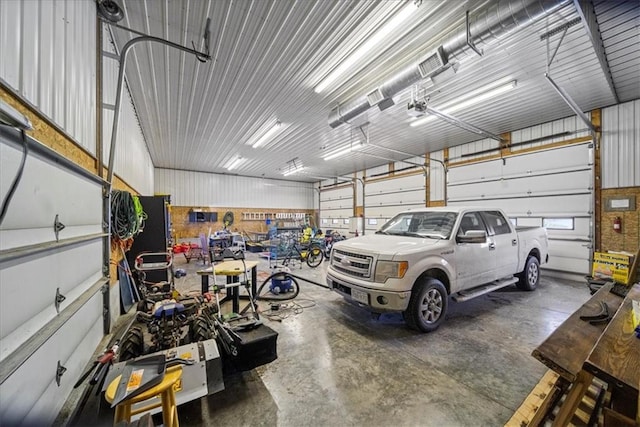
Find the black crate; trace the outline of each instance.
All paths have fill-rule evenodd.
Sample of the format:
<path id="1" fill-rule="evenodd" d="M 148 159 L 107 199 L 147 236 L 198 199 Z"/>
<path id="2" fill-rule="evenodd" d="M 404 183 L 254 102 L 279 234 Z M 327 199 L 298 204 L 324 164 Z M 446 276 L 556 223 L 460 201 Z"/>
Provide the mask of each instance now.
<path id="1" fill-rule="evenodd" d="M 247 330 L 240 330 L 235 332 L 242 338 L 242 343 L 237 346 L 237 355 L 235 356 L 226 353 L 220 345 L 223 362 L 223 371 L 224 375 L 251 370 L 257 367 L 271 362 L 277 359 L 277 341 L 278 333 L 264 324 L 253 329 Z"/>

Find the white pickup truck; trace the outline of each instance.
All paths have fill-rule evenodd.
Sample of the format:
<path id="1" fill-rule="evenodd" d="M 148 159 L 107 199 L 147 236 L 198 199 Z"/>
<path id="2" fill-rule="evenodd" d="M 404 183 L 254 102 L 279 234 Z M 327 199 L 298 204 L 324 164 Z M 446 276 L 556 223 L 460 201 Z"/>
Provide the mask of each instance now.
<path id="1" fill-rule="evenodd" d="M 409 327 L 425 332 L 433 331 L 444 321 L 450 296 L 456 301 L 463 301 L 516 283 L 521 290 L 533 291 L 539 282 L 539 264 L 548 262 L 548 242 L 546 229 L 539 227 L 515 228 L 500 209 L 457 207 L 414 209 L 400 213 L 385 224 L 374 234 L 354 238 L 335 243 L 332 252 L 326 280 L 330 288 L 375 314 L 401 311 Z"/>

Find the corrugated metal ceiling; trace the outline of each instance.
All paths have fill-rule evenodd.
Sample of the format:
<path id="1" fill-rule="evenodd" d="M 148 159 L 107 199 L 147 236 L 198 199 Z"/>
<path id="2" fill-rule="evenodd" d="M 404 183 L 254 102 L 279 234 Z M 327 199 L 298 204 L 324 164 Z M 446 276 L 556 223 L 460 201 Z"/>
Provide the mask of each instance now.
<path id="1" fill-rule="evenodd" d="M 371 147 L 331 161 L 323 161 L 322 154 L 368 136 L 370 143 L 418 155 L 483 138 L 437 119 L 422 127 L 410 127 L 406 104 L 410 96 L 409 89 L 394 98 L 396 105 L 382 112 L 375 108 L 333 130 L 326 121 L 332 108 L 367 93 L 398 71 L 438 46 L 451 30 L 463 23 L 467 7 L 472 15 L 496 2 L 423 1 L 419 9 L 373 53 L 357 62 L 350 77 L 330 86 L 326 93 L 318 94 L 313 91 L 318 82 L 406 3 L 393 1 L 324 0 L 314 1 L 272 0 L 120 0 L 126 16 L 121 25 L 184 45 L 204 48 L 201 39 L 207 17 L 212 18 L 210 48 L 213 60 L 202 65 L 192 56 L 155 43 L 135 46 L 127 66 L 127 75 L 154 164 L 163 168 L 228 173 L 224 166 L 238 154 L 247 160 L 232 172 L 241 175 L 279 178 L 294 157 L 307 168 L 304 174 L 294 174 L 284 179 L 314 181 L 312 177 L 341 175 L 385 163 L 379 156 L 399 159 L 403 156 Z M 572 111 L 544 79 L 548 46 L 539 36 L 578 17 L 573 1 L 567 1 L 559 10 L 485 47 L 483 57 L 473 56 L 462 62 L 456 75 L 435 85 L 429 102 L 434 108 L 456 100 L 460 95 L 502 78 L 517 79 L 517 88 L 490 101 L 454 113 L 456 117 L 497 134 L 573 115 Z M 638 1 L 598 1 L 594 6 L 615 88 L 621 101 L 640 97 L 640 50 L 638 40 Z M 586 111 L 616 103 L 583 25 L 570 26 L 549 69 L 552 77 Z M 266 131 L 276 119 L 284 124 L 277 136 L 258 149 L 247 144 Z M 117 28 L 112 29 L 119 48 L 134 35 Z M 553 52 L 562 34 L 550 37 L 549 47 Z M 364 124 L 364 134 L 357 126 Z"/>

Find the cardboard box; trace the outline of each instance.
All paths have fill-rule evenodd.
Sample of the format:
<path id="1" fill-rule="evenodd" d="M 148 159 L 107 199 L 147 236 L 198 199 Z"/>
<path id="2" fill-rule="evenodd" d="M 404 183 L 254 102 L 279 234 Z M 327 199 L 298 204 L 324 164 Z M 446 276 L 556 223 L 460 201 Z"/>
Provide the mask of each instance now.
<path id="1" fill-rule="evenodd" d="M 628 284 L 628 280 L 629 270 L 633 260 L 633 257 L 628 255 L 615 253 L 607 253 L 595 252 L 592 273 L 592 277 L 611 278 L 617 282 L 621 283 Z"/>

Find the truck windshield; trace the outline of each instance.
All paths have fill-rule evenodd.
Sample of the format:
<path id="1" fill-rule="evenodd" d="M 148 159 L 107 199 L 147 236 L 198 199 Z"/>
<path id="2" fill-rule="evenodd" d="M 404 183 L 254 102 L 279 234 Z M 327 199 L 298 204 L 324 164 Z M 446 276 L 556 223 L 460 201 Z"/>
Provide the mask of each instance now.
<path id="1" fill-rule="evenodd" d="M 458 213 L 451 212 L 433 211 L 431 212 L 407 212 L 399 214 L 383 225 L 380 230 L 375 233 L 379 234 L 407 236 L 423 238 L 449 239 Z"/>

